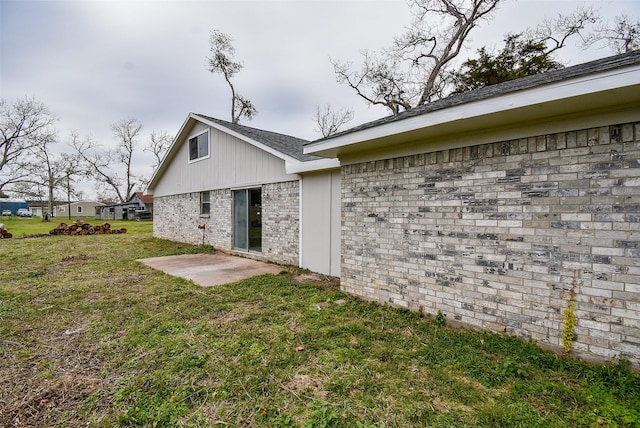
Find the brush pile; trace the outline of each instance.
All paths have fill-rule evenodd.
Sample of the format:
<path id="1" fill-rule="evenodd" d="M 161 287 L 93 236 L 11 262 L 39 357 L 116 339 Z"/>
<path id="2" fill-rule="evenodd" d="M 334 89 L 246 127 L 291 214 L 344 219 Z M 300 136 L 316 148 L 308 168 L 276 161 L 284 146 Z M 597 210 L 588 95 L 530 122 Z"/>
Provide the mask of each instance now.
<path id="1" fill-rule="evenodd" d="M 49 232 L 52 235 L 83 235 L 106 234 L 119 234 L 128 232 L 126 228 L 112 229 L 110 224 L 105 222 L 101 225 L 91 225 L 90 223 L 86 223 L 81 220 L 77 220 L 69 225 L 65 223 L 61 223 Z"/>
<path id="2" fill-rule="evenodd" d="M 2 223 L 0 223 L 0 239 L 7 238 L 12 238 L 13 235 L 9 232 L 6 229 L 4 224 Z"/>

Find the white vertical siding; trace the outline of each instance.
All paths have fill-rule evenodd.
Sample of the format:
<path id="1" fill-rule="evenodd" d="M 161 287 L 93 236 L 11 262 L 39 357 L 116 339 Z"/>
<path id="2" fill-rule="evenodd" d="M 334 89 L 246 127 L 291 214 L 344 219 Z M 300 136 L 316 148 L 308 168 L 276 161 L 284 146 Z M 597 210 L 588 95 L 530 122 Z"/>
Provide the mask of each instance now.
<path id="1" fill-rule="evenodd" d="M 189 131 L 184 141 L 180 142 L 180 147 L 173 160 L 155 187 L 154 192 L 155 197 L 248 185 L 253 185 L 278 181 L 296 180 L 297 176 L 285 173 L 285 161 L 250 144 L 240 139 L 197 122 Z M 203 132 L 208 129 L 210 134 L 210 157 L 199 161 L 189 163 L 188 156 L 188 139 Z"/>
<path id="2" fill-rule="evenodd" d="M 341 236 L 340 203 L 340 170 L 305 174 L 302 181 L 302 225 L 301 229 L 302 267 L 315 272 L 335 276 L 340 276 L 340 259 L 341 255 L 340 240 Z"/>
<path id="3" fill-rule="evenodd" d="M 340 277 L 341 273 L 341 228 L 342 224 L 341 217 L 341 174 L 340 170 L 331 171 L 331 208 L 330 212 L 331 224 L 331 236 L 330 255 L 331 259 L 330 274 L 331 276 Z"/>

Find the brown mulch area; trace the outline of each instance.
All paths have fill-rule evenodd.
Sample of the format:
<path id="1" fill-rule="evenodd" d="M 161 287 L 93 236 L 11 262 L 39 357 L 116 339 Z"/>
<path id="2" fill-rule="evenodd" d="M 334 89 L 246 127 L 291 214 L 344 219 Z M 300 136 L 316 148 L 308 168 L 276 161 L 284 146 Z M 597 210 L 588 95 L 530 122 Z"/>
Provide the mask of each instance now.
<path id="1" fill-rule="evenodd" d="M 111 405 L 108 397 L 116 379 L 110 376 L 98 356 L 96 345 L 88 345 L 81 340 L 83 327 L 79 325 L 75 329 L 62 332 L 56 336 L 29 338 L 29 344 L 10 340 L 0 340 L 0 427 L 39 427 L 57 425 L 63 420 L 66 426 L 86 426 L 87 415 L 82 415 L 82 407 L 88 405 L 84 402 L 93 393 L 101 391 L 87 409 L 91 414 L 91 419 L 95 421 L 100 419 L 101 409 L 108 409 Z M 30 336 L 33 332 L 26 329 L 25 336 Z"/>
<path id="2" fill-rule="evenodd" d="M 340 291 L 340 279 L 336 277 L 333 277 L 321 274 L 313 273 L 304 273 L 297 275 L 293 276 L 291 279 L 299 283 L 313 283 L 317 284 L 322 285 L 324 289 L 335 291 Z"/>

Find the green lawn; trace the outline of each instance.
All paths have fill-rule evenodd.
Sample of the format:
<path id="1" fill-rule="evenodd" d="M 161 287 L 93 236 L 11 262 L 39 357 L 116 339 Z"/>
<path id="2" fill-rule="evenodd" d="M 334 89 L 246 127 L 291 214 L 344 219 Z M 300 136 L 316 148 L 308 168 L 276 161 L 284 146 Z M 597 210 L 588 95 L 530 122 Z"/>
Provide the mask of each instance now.
<path id="1" fill-rule="evenodd" d="M 62 222 L 69 224 L 75 222 L 77 218 L 67 219 L 69 218 L 54 218 L 47 222 L 43 221 L 41 217 L 24 218 L 13 216 L 10 217 L 2 216 L 0 222 L 4 224 L 6 229 L 16 238 L 36 235 L 49 234 L 47 233 Z M 128 233 L 141 233 L 152 232 L 152 221 L 139 221 L 131 220 L 119 221 L 107 220 L 113 229 L 127 228 Z M 81 218 L 82 221 L 94 225 L 101 225 L 106 221 L 93 218 Z"/>
<path id="2" fill-rule="evenodd" d="M 277 427 L 426 427 L 535 427 L 640 427 L 640 376 L 623 364 L 593 365 L 556 355 L 516 338 L 444 326 L 432 318 L 346 296 L 330 281 L 303 282 L 300 270 L 290 268 L 275 276 L 267 275 L 224 286 L 204 288 L 154 270 L 135 260 L 146 257 L 209 251 L 209 247 L 193 246 L 156 239 L 127 223 L 127 235 L 57 236 L 0 240 L 0 426 L 105 427 L 119 426 L 164 427 L 256 426 Z M 13 219 L 9 226 L 26 235 L 41 233 L 25 219 Z M 152 223 L 140 222 L 141 230 Z"/>

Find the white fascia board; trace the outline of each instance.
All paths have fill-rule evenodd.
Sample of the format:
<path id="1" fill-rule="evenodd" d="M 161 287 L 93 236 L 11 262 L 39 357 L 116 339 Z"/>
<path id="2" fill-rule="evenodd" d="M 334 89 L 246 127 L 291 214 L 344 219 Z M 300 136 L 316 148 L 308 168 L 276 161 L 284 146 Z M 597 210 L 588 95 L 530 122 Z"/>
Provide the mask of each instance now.
<path id="1" fill-rule="evenodd" d="M 298 174 L 318 171 L 330 169 L 335 169 L 340 167 L 340 163 L 339 159 L 335 158 L 324 158 L 319 160 L 307 161 L 303 162 L 297 161 L 294 163 L 286 163 L 285 165 L 286 173 L 291 174 Z"/>
<path id="2" fill-rule="evenodd" d="M 361 130 L 331 139 L 325 142 L 313 143 L 304 147 L 304 154 L 316 154 L 322 151 L 333 150 L 357 143 L 412 131 L 432 126 L 445 124 L 504 111 L 556 101 L 572 97 L 640 84 L 640 64 L 635 66 L 615 69 L 602 73 L 592 74 L 522 90 L 443 109 Z"/>
<path id="3" fill-rule="evenodd" d="M 224 126 L 214 122 L 209 121 L 202 117 L 195 114 L 192 116 L 197 120 L 204 123 L 209 126 L 216 129 L 233 136 L 254 146 L 283 160 L 286 162 L 301 162 L 296 159 L 275 149 L 257 141 L 250 138 L 242 134 L 236 132 Z"/>
<path id="4" fill-rule="evenodd" d="M 165 164 L 171 161 L 175 155 L 175 147 L 177 143 L 185 129 L 187 125 L 191 119 L 198 120 L 193 113 L 190 113 L 185 120 L 181 126 L 178 132 L 175 136 L 160 162 L 156 168 L 145 190 L 144 189 L 144 194 L 153 195 L 153 190 L 157 181 L 164 172 L 166 168 Z"/>

